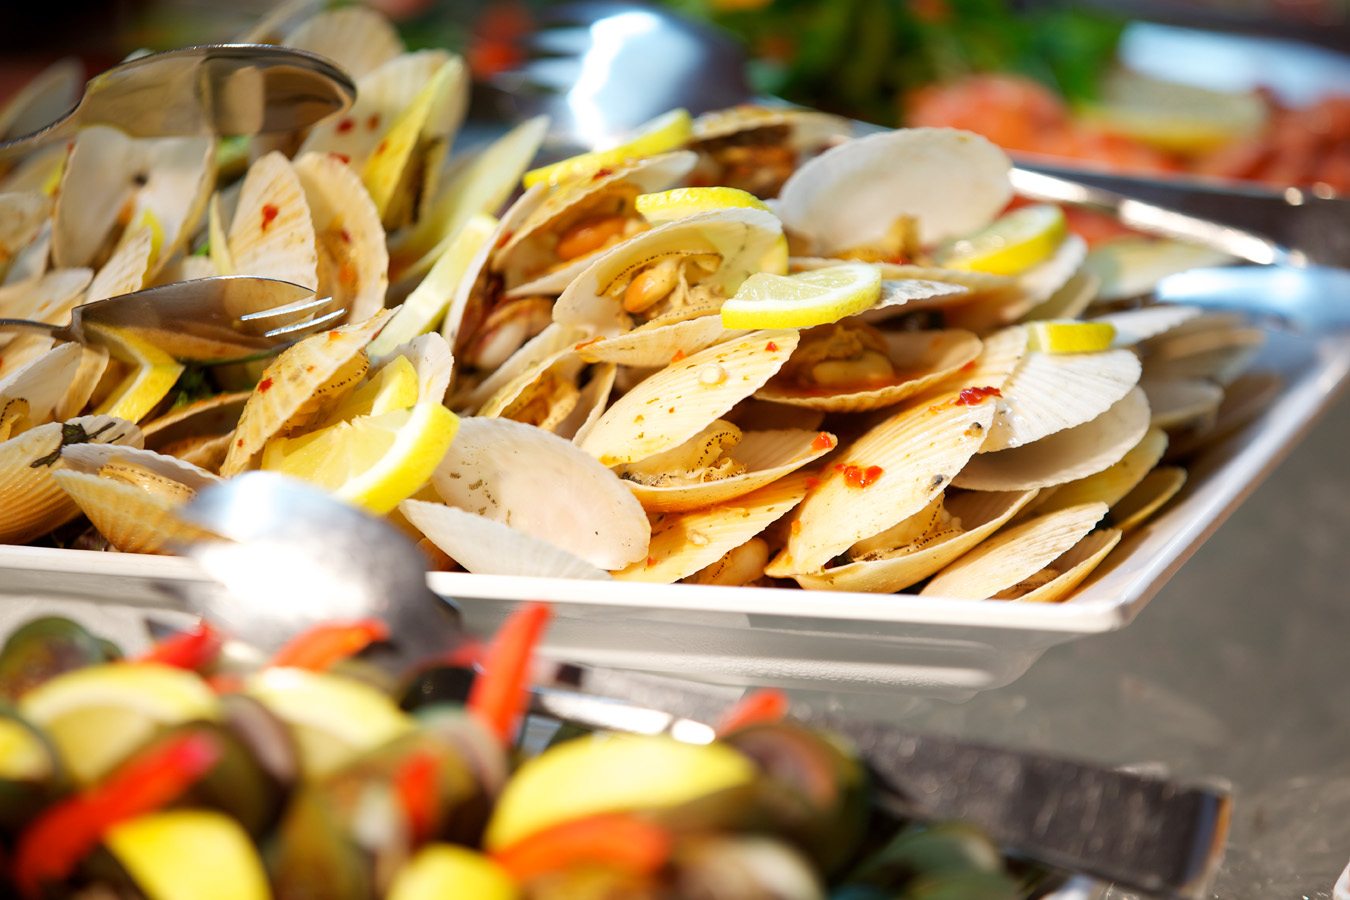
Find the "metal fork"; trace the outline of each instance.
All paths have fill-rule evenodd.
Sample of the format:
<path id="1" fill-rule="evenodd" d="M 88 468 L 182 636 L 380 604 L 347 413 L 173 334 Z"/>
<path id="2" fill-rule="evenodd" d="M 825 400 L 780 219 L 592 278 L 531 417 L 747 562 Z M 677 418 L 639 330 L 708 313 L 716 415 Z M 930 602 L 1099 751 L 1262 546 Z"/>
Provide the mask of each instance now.
<path id="1" fill-rule="evenodd" d="M 0 318 L 0 329 L 17 328 L 42 331 L 60 340 L 88 343 L 94 338 L 87 330 L 91 325 L 112 327 L 136 333 L 177 358 L 201 362 L 229 361 L 277 350 L 338 321 L 346 315 L 346 309 L 332 309 L 333 298 L 316 296 L 314 290 L 284 281 L 250 276 L 216 276 L 154 287 L 74 307 L 69 325 L 58 325 L 22 319 Z"/>

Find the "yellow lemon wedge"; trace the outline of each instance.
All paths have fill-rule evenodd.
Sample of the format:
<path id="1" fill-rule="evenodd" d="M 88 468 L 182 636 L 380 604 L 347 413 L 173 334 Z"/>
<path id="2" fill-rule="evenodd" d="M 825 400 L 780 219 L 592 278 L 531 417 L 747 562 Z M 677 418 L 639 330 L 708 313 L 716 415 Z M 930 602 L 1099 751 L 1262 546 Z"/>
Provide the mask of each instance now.
<path id="1" fill-rule="evenodd" d="M 103 843 L 149 900 L 266 900 L 271 896 L 264 868 L 252 841 L 239 823 L 222 813 L 200 810 L 177 810 L 142 816 L 116 825 L 106 834 Z"/>
<path id="2" fill-rule="evenodd" d="M 85 784 L 96 780 L 163 727 L 199 719 L 216 719 L 219 709 L 216 696 L 196 673 L 160 664 L 119 662 L 83 668 L 59 675 L 25 694 L 19 702 L 20 713 L 30 722 L 44 730 L 75 777 Z"/>
<path id="3" fill-rule="evenodd" d="M 461 281 L 475 258 L 497 226 L 497 220 L 490 215 L 479 213 L 470 218 L 437 259 L 430 271 L 406 299 L 368 349 L 370 356 L 383 357 L 400 345 L 434 328 L 445 314 Z"/>
<path id="4" fill-rule="evenodd" d="M 325 419 L 320 427 L 325 427 L 354 419 L 360 416 L 378 415 L 411 408 L 419 400 L 419 385 L 416 369 L 405 356 L 398 356 L 391 359 L 367 382 L 343 398 L 337 408 Z"/>
<path id="5" fill-rule="evenodd" d="M 526 172 L 522 180 L 526 189 L 540 183 L 555 185 L 576 178 L 589 175 L 603 168 L 618 166 L 632 159 L 655 155 L 680 148 L 688 142 L 692 133 L 692 120 L 687 110 L 676 108 L 640 126 L 628 140 L 614 147 L 582 154 Z"/>
<path id="6" fill-rule="evenodd" d="M 147 415 L 172 389 L 184 367 L 164 351 L 125 329 L 91 323 L 85 327 L 94 339 L 107 347 L 113 357 L 134 367 L 125 377 L 93 413 L 112 416 L 136 423 Z"/>
<path id="7" fill-rule="evenodd" d="M 949 268 L 1003 275 L 1017 275 L 1049 259 L 1068 233 L 1063 211 L 1055 205 L 1039 204 L 1014 210 L 976 233 L 956 240 L 939 249 L 935 259 L 939 265 Z"/>
<path id="8" fill-rule="evenodd" d="M 881 279 L 878 267 L 861 263 L 851 263 L 787 276 L 761 272 L 748 278 L 732 298 L 726 301 L 721 308 L 722 324 L 729 329 L 804 328 L 834 322 L 870 308 L 880 297 Z"/>
<path id="9" fill-rule="evenodd" d="M 434 843 L 424 847 L 396 874 L 387 894 L 388 900 L 426 900 L 443 897 L 460 897 L 478 900 L 514 900 L 519 894 L 514 882 L 502 867 L 486 856 L 464 847 L 442 843 Z"/>
<path id="10" fill-rule="evenodd" d="M 323 777 L 361 753 L 387 742 L 414 728 L 413 720 L 384 693 L 362 682 L 336 675 L 299 669 L 274 667 L 261 671 L 250 680 L 246 691 L 292 728 L 304 773 L 311 778 Z"/>
<path id="11" fill-rule="evenodd" d="M 666 222 L 700 213 L 729 208 L 752 208 L 768 211 L 769 207 L 763 201 L 746 191 L 735 188 L 716 186 L 712 187 L 686 187 L 638 196 L 635 201 L 637 211 L 651 222 Z"/>
<path id="12" fill-rule="evenodd" d="M 422 401 L 409 408 L 381 414 L 359 416 L 293 439 L 283 438 L 272 440 L 264 450 L 262 467 L 317 484 L 338 497 L 377 514 L 387 513 L 422 487 L 446 453 L 458 429 L 458 418 L 438 401 Z"/>
<path id="13" fill-rule="evenodd" d="M 448 61 L 441 66 L 387 131 L 362 168 L 361 177 L 383 221 L 388 219 L 396 190 L 404 180 L 404 171 L 423 131 L 435 108 L 452 88 L 459 68 L 458 63 Z M 385 221 L 386 226 L 393 226 L 391 222 Z"/>
<path id="14" fill-rule="evenodd" d="M 1113 325 L 1101 322 L 1057 321 L 1039 321 L 1026 324 L 1029 341 L 1028 345 L 1031 350 L 1052 354 L 1075 354 L 1100 352 L 1111 348 L 1116 333 Z"/>

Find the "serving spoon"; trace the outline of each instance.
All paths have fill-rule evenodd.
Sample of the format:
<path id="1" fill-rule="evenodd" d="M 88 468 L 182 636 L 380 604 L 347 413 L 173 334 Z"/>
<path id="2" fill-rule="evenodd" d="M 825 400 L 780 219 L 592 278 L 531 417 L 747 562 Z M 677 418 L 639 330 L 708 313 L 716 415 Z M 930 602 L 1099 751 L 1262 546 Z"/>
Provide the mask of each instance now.
<path id="1" fill-rule="evenodd" d="M 0 157 L 20 154 L 43 144 L 69 138 L 82 127 L 101 124 L 116 127 L 132 137 L 211 135 L 228 136 L 297 131 L 350 106 L 357 91 L 349 76 L 325 58 L 305 51 L 262 44 L 214 44 L 201 45 L 141 56 L 107 70 L 90 80 L 77 104 L 57 120 L 36 131 L 0 142 Z"/>

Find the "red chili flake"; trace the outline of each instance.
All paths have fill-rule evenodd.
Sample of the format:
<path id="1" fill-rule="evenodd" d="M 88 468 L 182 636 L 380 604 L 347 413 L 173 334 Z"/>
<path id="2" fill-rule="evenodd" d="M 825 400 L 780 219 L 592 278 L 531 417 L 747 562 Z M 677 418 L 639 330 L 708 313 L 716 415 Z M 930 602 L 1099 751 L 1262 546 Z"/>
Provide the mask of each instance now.
<path id="1" fill-rule="evenodd" d="M 792 534 L 800 534 L 802 527 L 801 520 L 793 520 L 790 525 L 790 530 Z"/>
<path id="2" fill-rule="evenodd" d="M 244 441 L 241 437 L 240 439 L 237 439 L 236 444 L 237 447 L 242 448 L 244 445 Z"/>
<path id="3" fill-rule="evenodd" d="M 959 371 L 964 373 L 965 372 L 970 372 L 976 369 L 976 360 L 972 360 L 960 367 Z"/>
<path id="4" fill-rule="evenodd" d="M 273 387 L 273 380 L 270 378 L 264 378 L 259 383 L 257 387 L 259 393 L 264 393 Z"/>
<path id="5" fill-rule="evenodd" d="M 768 352 L 775 352 L 779 350 L 778 346 L 774 341 L 769 341 L 764 348 Z"/>
<path id="6" fill-rule="evenodd" d="M 973 387 L 962 390 L 954 401 L 954 405 L 963 406 L 970 406 L 977 405 L 991 397 L 1001 397 L 1001 391 L 995 387 Z"/>
<path id="7" fill-rule="evenodd" d="M 366 123 L 368 130 L 373 131 L 378 128 L 381 120 L 380 114 L 376 113 L 372 113 L 368 118 Z"/>
<path id="8" fill-rule="evenodd" d="M 592 180 L 599 180 L 612 175 L 614 171 L 612 168 L 602 167 L 595 172 L 592 177 Z"/>
<path id="9" fill-rule="evenodd" d="M 339 236 L 341 240 L 345 243 L 350 244 L 352 239 L 350 234 L 347 229 L 341 228 L 339 231 Z"/>
<path id="10" fill-rule="evenodd" d="M 350 131 L 354 128 L 355 124 L 354 120 L 349 117 L 345 117 L 336 125 L 336 131 L 339 133 L 346 133 Z"/>
<path id="11" fill-rule="evenodd" d="M 582 342 L 577 343 L 574 347 L 574 351 L 581 351 L 605 339 L 602 335 Z"/>
<path id="12" fill-rule="evenodd" d="M 358 274 L 355 265 L 349 261 L 344 261 L 339 268 L 339 281 L 343 286 L 350 287 L 355 285 L 358 278 Z"/>
<path id="13" fill-rule="evenodd" d="M 830 449 L 835 446 L 835 440 L 832 434 L 821 431 L 813 440 L 811 446 L 812 450 L 820 451 Z"/>
<path id="14" fill-rule="evenodd" d="M 649 556 L 646 561 L 647 567 L 651 567 L 655 565 L 657 561 L 655 557 Z"/>
<path id="15" fill-rule="evenodd" d="M 331 330 L 327 335 L 328 341 L 333 341 L 337 340 L 341 338 L 341 332 L 337 330 Z"/>
<path id="16" fill-rule="evenodd" d="M 421 841 L 429 837 L 436 824 L 437 814 L 437 784 L 440 765 L 439 759 L 428 751 L 420 751 L 412 754 L 397 768 L 393 780 L 395 792 L 399 798 L 406 814 L 410 832 L 414 841 Z"/>
<path id="17" fill-rule="evenodd" d="M 885 472 L 880 466 L 871 466 L 865 469 L 856 465 L 836 464 L 835 470 L 843 473 L 845 482 L 850 487 L 860 489 L 866 488 L 877 482 Z"/>
<path id="18" fill-rule="evenodd" d="M 377 146 L 374 152 L 374 155 L 378 156 L 383 154 L 386 151 L 388 143 L 387 140 L 382 140 Z"/>
<path id="19" fill-rule="evenodd" d="M 676 363 L 686 358 L 686 353 L 682 349 L 678 349 L 673 355 L 671 359 L 671 364 Z"/>
<path id="20" fill-rule="evenodd" d="M 513 236 L 514 232 L 509 230 L 503 232 L 498 241 L 496 249 L 500 249 L 506 245 L 510 241 Z"/>
<path id="21" fill-rule="evenodd" d="M 344 164 L 351 164 L 351 157 L 346 154 L 335 152 L 330 152 L 330 155 Z"/>
<path id="22" fill-rule="evenodd" d="M 314 372 L 315 366 L 311 364 L 305 366 L 305 370 L 307 373 Z"/>
<path id="23" fill-rule="evenodd" d="M 265 204 L 262 209 L 261 214 L 262 219 L 261 224 L 262 230 L 266 231 L 279 214 L 280 210 L 276 205 L 270 204 Z"/>
<path id="24" fill-rule="evenodd" d="M 674 414 L 676 410 L 676 407 L 671 406 L 673 407 L 668 408 L 668 413 L 670 414 Z"/>
<path id="25" fill-rule="evenodd" d="M 808 490 L 814 490 L 820 483 L 820 479 L 816 477 L 812 476 L 805 479 L 805 485 Z"/>

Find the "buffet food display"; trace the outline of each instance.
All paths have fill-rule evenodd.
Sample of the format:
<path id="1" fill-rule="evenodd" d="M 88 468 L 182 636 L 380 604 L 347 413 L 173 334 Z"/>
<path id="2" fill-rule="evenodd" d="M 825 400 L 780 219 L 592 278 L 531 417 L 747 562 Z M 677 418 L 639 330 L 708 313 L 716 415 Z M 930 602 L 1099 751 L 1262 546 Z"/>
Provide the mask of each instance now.
<path id="1" fill-rule="evenodd" d="M 259 38 L 321 53 L 350 71 L 360 91 L 352 108 L 289 140 L 135 139 L 100 125 L 12 165 L 0 186 L 7 210 L 0 315 L 61 323 L 75 305 L 156 285 L 224 274 L 258 275 L 300 284 L 347 311 L 345 324 L 301 341 L 270 360 L 201 367 L 183 337 L 127 328 L 96 330 L 86 345 L 20 333 L 0 335 L 0 541 L 156 553 L 193 534 L 172 512 L 202 486 L 258 467 L 309 480 L 404 527 L 441 567 L 486 573 L 880 592 L 974 599 L 1062 602 L 1185 482 L 1184 454 L 1249 418 L 1265 380 L 1242 374 L 1264 336 L 1239 318 L 1145 300 L 1160 275 L 1221 258 L 1203 249 L 1131 238 L 1089 252 L 1056 207 L 1015 205 L 1003 151 L 968 131 L 918 128 L 851 139 L 846 121 L 807 111 L 737 108 L 693 118 L 673 110 L 616 147 L 529 170 L 547 123 L 529 120 L 474 155 L 448 155 L 467 102 L 461 60 L 437 49 L 407 53 L 385 20 L 359 7 L 330 11 Z M 34 89 L 12 103 L 52 103 Z"/>

